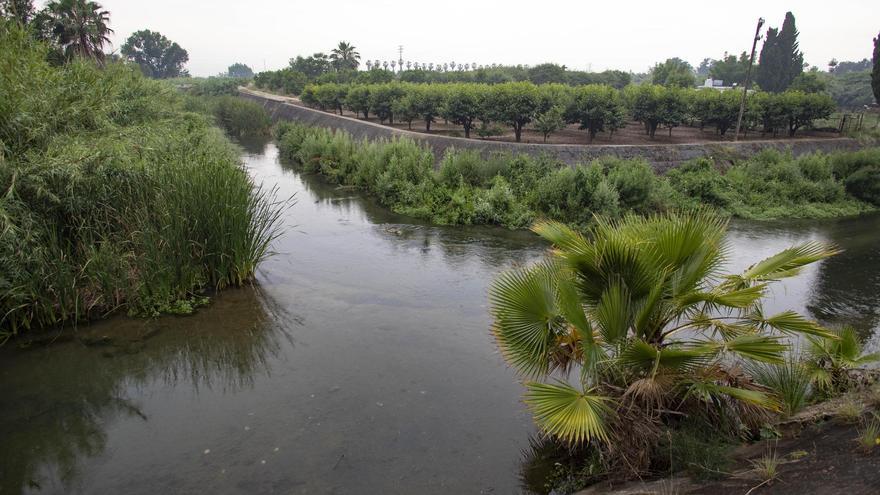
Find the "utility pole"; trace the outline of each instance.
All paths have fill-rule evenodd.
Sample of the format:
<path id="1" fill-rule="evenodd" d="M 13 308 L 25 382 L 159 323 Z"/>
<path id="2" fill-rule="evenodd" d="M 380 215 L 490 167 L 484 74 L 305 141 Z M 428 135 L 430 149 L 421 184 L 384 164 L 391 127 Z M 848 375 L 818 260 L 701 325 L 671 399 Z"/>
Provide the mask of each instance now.
<path id="1" fill-rule="evenodd" d="M 742 121 L 746 103 L 747 93 L 749 88 L 752 68 L 754 61 L 756 50 L 756 44 L 761 39 L 760 30 L 765 22 L 764 18 L 759 18 L 754 36 L 749 65 L 743 91 L 734 137 L 734 141 L 738 141 Z"/>
<path id="2" fill-rule="evenodd" d="M 403 45 L 399 45 L 398 49 L 399 55 L 398 63 L 399 71 L 400 72 L 402 72 L 403 64 L 403 60 L 402 56 L 403 50 Z"/>

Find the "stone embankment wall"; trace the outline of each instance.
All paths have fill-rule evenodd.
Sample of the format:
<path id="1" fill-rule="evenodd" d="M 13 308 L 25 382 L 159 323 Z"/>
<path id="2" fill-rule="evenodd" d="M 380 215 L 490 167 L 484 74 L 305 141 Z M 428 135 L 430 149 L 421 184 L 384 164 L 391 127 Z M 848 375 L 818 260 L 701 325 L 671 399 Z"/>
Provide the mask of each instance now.
<path id="1" fill-rule="evenodd" d="M 538 144 L 490 141 L 424 134 L 390 127 L 349 117 L 329 113 L 294 104 L 287 98 L 241 88 L 241 96 L 262 103 L 274 119 L 280 119 L 329 128 L 344 130 L 356 138 L 387 139 L 396 136 L 405 136 L 432 146 L 439 161 L 447 148 L 479 150 L 484 155 L 495 153 L 527 153 L 533 155 L 549 154 L 570 165 L 587 162 L 597 157 L 610 155 L 625 158 L 641 157 L 650 162 L 659 173 L 688 160 L 704 156 L 726 157 L 730 158 L 748 156 L 765 149 L 790 150 L 795 156 L 818 151 L 854 150 L 860 147 L 855 140 L 847 138 L 834 138 L 748 141 L 717 143 L 639 145 L 590 145 Z"/>

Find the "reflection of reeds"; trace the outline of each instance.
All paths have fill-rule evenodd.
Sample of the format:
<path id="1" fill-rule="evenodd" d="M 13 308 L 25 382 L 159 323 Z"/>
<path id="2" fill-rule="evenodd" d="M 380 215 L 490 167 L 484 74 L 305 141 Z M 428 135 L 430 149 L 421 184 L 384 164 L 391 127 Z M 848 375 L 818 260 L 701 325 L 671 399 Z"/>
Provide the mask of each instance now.
<path id="1" fill-rule="evenodd" d="M 127 396 L 128 390 L 149 387 L 157 381 L 166 386 L 189 387 L 196 393 L 205 389 L 235 390 L 253 385 L 257 376 L 269 374 L 269 361 L 280 349 L 278 321 L 271 308 L 273 303 L 255 286 L 223 292 L 212 305 L 186 318 L 167 317 L 148 321 L 119 318 L 80 328 L 77 334 L 80 340 L 56 345 L 39 352 L 10 353 L 4 360 L 4 375 L 12 378 L 0 384 L 0 394 L 9 406 L 0 408 L 0 435 L 4 439 L 0 453 L 0 493 L 17 493 L 42 482 L 39 476 L 49 473 L 67 487 L 77 479 L 79 459 L 102 454 L 106 443 L 105 427 L 116 417 L 150 422 L 149 411 L 138 400 Z M 94 348 L 80 345 L 92 335 L 114 335 L 109 343 Z"/>

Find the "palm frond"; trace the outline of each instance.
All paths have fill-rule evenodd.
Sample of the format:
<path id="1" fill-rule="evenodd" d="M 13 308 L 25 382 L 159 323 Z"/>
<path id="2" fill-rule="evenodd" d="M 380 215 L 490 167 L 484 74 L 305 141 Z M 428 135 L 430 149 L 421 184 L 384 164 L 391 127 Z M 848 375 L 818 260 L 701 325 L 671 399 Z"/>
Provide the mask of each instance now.
<path id="1" fill-rule="evenodd" d="M 797 275 L 804 266 L 840 253 L 843 251 L 833 244 L 817 241 L 813 241 L 786 249 L 749 267 L 741 276 L 742 280 L 747 283 L 765 281 L 777 280 Z"/>
<path id="2" fill-rule="evenodd" d="M 490 289 L 490 300 L 495 321 L 492 329 L 500 349 L 509 362 L 522 373 L 529 376 L 545 373 L 549 370 L 551 347 L 555 341 L 554 326 L 559 325 L 559 313 L 556 302 L 552 267 L 547 262 L 532 267 L 508 272 L 498 277 Z"/>
<path id="3" fill-rule="evenodd" d="M 696 346 L 684 348 L 670 347 L 659 349 L 642 340 L 634 339 L 622 352 L 619 357 L 619 361 L 624 365 L 652 372 L 660 368 L 668 369 L 679 372 L 686 371 L 705 364 L 713 355 L 717 354 L 717 349 L 704 346 Z"/>
<path id="4" fill-rule="evenodd" d="M 632 321 L 632 316 L 629 311 L 632 307 L 628 291 L 620 282 L 614 282 L 606 287 L 593 311 L 594 317 L 605 342 L 614 343 L 622 339 L 626 338 Z"/>
<path id="5" fill-rule="evenodd" d="M 730 339 L 716 344 L 721 350 L 735 353 L 743 357 L 758 361 L 780 364 L 784 362 L 784 353 L 788 350 L 789 346 L 783 342 L 780 337 L 754 334 L 742 334 L 734 337 Z"/>
<path id="6" fill-rule="evenodd" d="M 596 439 L 607 441 L 606 419 L 612 412 L 606 403 L 608 398 L 585 391 L 578 390 L 564 382 L 553 384 L 529 382 L 526 386 L 525 402 L 533 412 L 537 424 L 545 433 L 556 437 L 572 445 L 576 445 Z"/>
<path id="7" fill-rule="evenodd" d="M 765 317 L 757 312 L 747 318 L 762 328 L 772 328 L 785 333 L 791 333 L 813 335 L 830 339 L 836 339 L 837 337 L 834 333 L 824 328 L 814 321 L 809 320 L 796 312 L 788 310 L 769 317 Z"/>

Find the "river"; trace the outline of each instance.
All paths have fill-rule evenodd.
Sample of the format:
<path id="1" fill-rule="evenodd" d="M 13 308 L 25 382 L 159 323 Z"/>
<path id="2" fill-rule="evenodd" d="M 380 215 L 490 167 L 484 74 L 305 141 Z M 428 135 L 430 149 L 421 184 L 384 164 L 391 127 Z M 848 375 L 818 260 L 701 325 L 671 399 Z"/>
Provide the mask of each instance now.
<path id="1" fill-rule="evenodd" d="M 244 160 L 255 178 L 298 200 L 285 217 L 286 234 L 275 245 L 277 253 L 259 268 L 257 287 L 225 291 L 194 315 L 143 320 L 120 317 L 62 332 L 54 344 L 19 349 L 13 342 L 0 349 L 0 493 L 423 493 L 514 493 L 522 491 L 523 458 L 536 431 L 520 400 L 522 389 L 514 372 L 506 366 L 488 332 L 487 288 L 495 275 L 508 267 L 536 260 L 547 246 L 530 233 L 483 227 L 437 227 L 387 212 L 355 191 L 336 188 L 279 163 L 273 143 L 247 142 Z M 795 309 L 832 323 L 851 322 L 866 336 L 872 349 L 880 348 L 880 216 L 819 222 L 731 223 L 729 268 L 736 270 L 794 243 L 812 239 L 833 240 L 846 250 L 774 290 L 768 303 L 770 310 Z"/>

